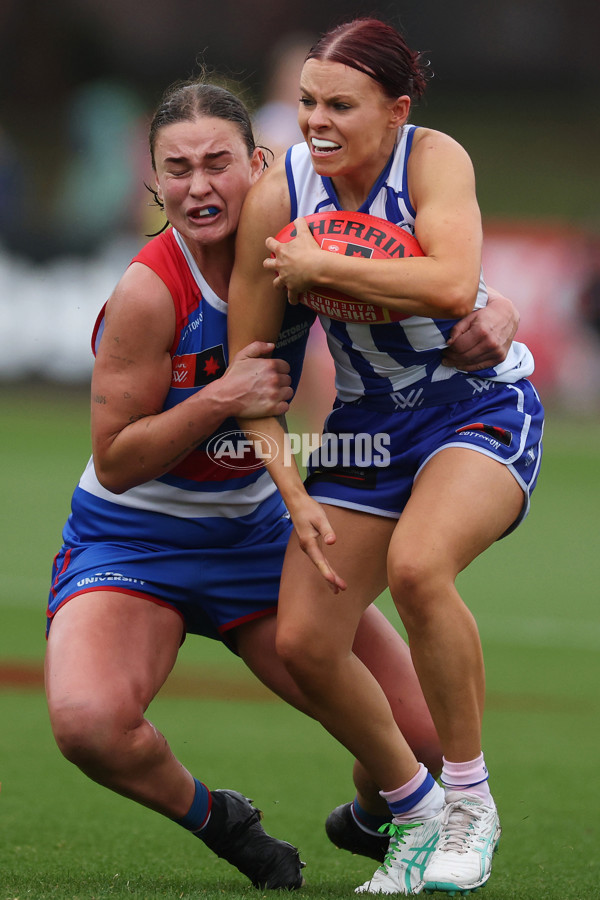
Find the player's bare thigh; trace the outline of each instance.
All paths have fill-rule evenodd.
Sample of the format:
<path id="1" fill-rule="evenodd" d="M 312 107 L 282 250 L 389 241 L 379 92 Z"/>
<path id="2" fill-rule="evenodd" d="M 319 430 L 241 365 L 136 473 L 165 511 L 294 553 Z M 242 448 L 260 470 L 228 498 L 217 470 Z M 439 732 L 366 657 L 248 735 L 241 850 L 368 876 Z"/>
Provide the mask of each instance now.
<path id="1" fill-rule="evenodd" d="M 518 517 L 524 502 L 523 491 L 507 466 L 479 452 L 465 448 L 447 448 L 436 454 L 427 464 L 417 478 L 411 496 L 397 525 L 390 546 L 389 564 L 391 581 L 394 564 L 401 562 L 404 567 L 430 567 L 434 565 L 445 570 L 454 577 L 507 530 Z"/>
<path id="2" fill-rule="evenodd" d="M 316 649 L 318 644 L 348 650 L 352 647 L 359 621 L 364 611 L 386 587 L 386 559 L 388 545 L 397 520 L 326 504 L 325 510 L 337 538 L 335 544 L 327 546 L 324 552 L 334 568 L 347 583 L 347 589 L 335 595 L 300 546 L 294 532 L 291 536 L 283 567 L 278 614 L 279 631 L 278 640 L 285 629 L 291 627 L 311 642 L 311 648 Z"/>
<path id="3" fill-rule="evenodd" d="M 179 615 L 171 608 L 159 605 L 145 598 L 108 591 L 95 591 L 77 596 L 61 607 L 55 615 L 49 633 L 45 664 L 46 688 L 51 715 L 65 704 L 73 706 L 87 703 L 92 696 L 96 703 L 131 705 L 142 713 L 165 681 L 176 660 L 183 633 L 183 624 Z"/>

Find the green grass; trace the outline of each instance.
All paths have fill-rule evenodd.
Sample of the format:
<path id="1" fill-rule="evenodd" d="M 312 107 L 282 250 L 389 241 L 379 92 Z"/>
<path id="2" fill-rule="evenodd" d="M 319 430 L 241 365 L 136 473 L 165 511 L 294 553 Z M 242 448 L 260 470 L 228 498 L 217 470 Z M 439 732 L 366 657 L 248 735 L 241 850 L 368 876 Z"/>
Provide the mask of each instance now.
<path id="1" fill-rule="evenodd" d="M 600 493 L 600 425 L 549 415 L 544 464 L 531 515 L 516 534 L 494 546 L 461 577 L 461 589 L 480 624 L 488 671 L 488 709 L 485 726 L 485 746 L 504 829 L 494 874 L 483 895 L 489 900 L 592 900 L 598 893 L 597 747 L 600 742 L 600 646 L 598 520 Z M 106 897 L 231 899 L 257 896 L 244 879 L 171 823 L 91 783 L 62 759 L 52 739 L 41 690 L 0 687 L 0 900 L 89 900 Z M 302 895 L 319 900 L 351 896 L 354 887 L 372 873 L 372 863 L 336 850 L 326 840 L 322 824 L 331 807 L 352 797 L 349 755 L 318 726 L 258 689 L 254 700 L 239 701 L 240 689 L 255 683 L 242 664 L 217 643 L 191 638 L 185 643 L 170 688 L 151 705 L 150 718 L 165 732 L 181 761 L 212 787 L 235 786 L 247 791 L 265 810 L 265 825 L 272 833 L 297 843 L 308 863 Z M 51 388 L 8 390 L 0 392 L 1 490 L 5 527 L 2 547 L 0 599 L 0 663 L 25 660 L 39 666 L 44 655 L 43 616 L 51 560 L 58 547 L 71 491 L 89 452 L 87 396 Z M 200 696 L 203 684 L 217 681 L 230 684 L 230 696 L 218 700 Z M 186 682 L 199 696 L 179 696 Z M 382 597 L 381 606 L 393 616 L 389 597 Z"/>

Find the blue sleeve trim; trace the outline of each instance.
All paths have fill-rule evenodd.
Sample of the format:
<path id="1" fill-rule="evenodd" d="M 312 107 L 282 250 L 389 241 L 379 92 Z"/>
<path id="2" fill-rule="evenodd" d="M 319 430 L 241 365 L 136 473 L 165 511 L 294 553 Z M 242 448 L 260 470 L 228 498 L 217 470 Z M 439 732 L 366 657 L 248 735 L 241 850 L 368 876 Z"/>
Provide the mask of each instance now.
<path id="1" fill-rule="evenodd" d="M 404 159 L 403 176 L 403 191 L 404 199 L 407 209 L 414 219 L 416 216 L 416 211 L 410 201 L 408 186 L 407 167 L 410 154 L 412 147 L 414 136 L 418 127 L 419 126 L 411 126 L 406 141 L 406 151 Z"/>
<path id="2" fill-rule="evenodd" d="M 285 164 L 288 187 L 290 198 L 290 221 L 294 221 L 298 215 L 298 203 L 296 190 L 295 186 L 291 159 L 291 155 L 293 147 L 290 147 L 286 152 Z"/>

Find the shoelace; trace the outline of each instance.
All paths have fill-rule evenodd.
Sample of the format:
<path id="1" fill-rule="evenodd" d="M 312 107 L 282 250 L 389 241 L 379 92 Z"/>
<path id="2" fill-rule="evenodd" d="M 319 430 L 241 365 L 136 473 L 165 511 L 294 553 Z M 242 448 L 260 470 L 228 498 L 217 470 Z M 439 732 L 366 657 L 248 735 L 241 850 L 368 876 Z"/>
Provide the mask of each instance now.
<path id="1" fill-rule="evenodd" d="M 459 853 L 465 853 L 468 849 L 473 837 L 473 821 L 481 818 L 483 811 L 476 807 L 466 807 L 460 801 L 448 805 L 446 820 L 443 826 L 438 850 L 442 851 L 453 851 Z"/>
<path id="2" fill-rule="evenodd" d="M 421 823 L 406 823 L 400 824 L 389 822 L 381 826 L 378 831 L 383 834 L 388 834 L 390 841 L 383 863 L 379 868 L 385 871 L 391 862 L 395 852 L 396 848 L 399 843 L 405 843 L 404 839 L 408 831 L 421 827 Z"/>

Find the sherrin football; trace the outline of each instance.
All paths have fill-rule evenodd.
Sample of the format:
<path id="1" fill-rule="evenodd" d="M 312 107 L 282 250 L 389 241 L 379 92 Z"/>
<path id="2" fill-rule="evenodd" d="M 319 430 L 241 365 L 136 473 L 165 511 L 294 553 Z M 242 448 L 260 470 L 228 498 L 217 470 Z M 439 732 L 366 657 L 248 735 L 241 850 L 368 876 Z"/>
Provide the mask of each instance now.
<path id="1" fill-rule="evenodd" d="M 398 226 L 378 217 L 356 211 L 330 211 L 308 215 L 305 219 L 315 239 L 323 250 L 350 256 L 360 256 L 374 259 L 419 257 L 424 255 L 415 237 Z M 406 314 L 386 309 L 358 300 L 347 294 L 328 288 L 315 287 L 301 293 L 300 302 L 319 313 L 332 319 L 348 323 L 382 324 L 407 318 Z M 293 221 L 276 236 L 277 240 L 284 243 L 291 241 L 297 235 Z"/>

